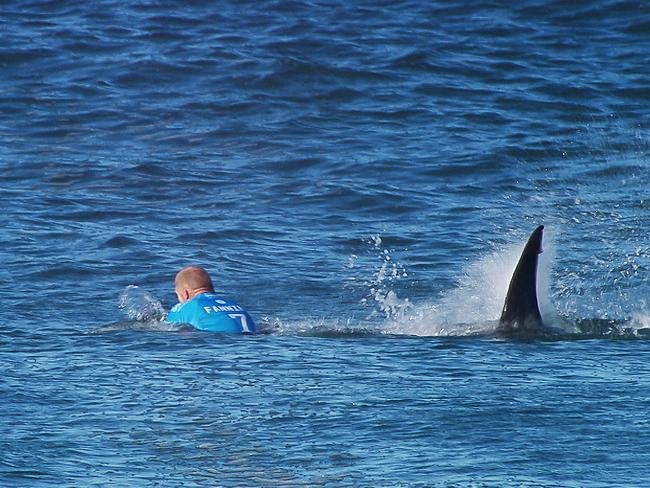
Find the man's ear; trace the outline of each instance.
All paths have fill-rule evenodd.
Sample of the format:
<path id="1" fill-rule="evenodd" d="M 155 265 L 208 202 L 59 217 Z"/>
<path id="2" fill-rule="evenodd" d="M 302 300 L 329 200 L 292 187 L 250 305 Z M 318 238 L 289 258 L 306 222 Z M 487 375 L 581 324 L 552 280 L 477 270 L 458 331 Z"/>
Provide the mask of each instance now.
<path id="1" fill-rule="evenodd" d="M 190 296 L 190 293 L 188 289 L 185 288 L 181 291 L 184 301 L 188 301 Z"/>

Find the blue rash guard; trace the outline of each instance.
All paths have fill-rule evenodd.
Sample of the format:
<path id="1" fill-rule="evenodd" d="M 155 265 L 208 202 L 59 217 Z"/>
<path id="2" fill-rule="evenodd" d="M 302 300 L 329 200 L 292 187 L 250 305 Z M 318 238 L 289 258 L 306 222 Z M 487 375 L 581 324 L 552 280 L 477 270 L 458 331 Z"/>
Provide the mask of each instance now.
<path id="1" fill-rule="evenodd" d="M 236 333 L 256 333 L 256 327 L 252 317 L 240 306 L 232 301 L 220 298 L 215 293 L 203 293 L 186 302 L 177 304 L 172 308 L 167 317 L 167 321 L 174 323 L 182 323 L 189 324 L 197 329 L 215 332 Z"/>

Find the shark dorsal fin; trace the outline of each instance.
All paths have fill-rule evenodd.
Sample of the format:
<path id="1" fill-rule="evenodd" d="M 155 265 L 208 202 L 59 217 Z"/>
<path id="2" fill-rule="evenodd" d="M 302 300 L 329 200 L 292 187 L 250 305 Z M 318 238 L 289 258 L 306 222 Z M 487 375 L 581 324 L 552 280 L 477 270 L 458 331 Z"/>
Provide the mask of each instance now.
<path id="1" fill-rule="evenodd" d="M 539 308 L 537 292 L 537 275 L 539 255 L 542 251 L 542 242 L 544 226 L 541 225 L 534 230 L 525 246 L 511 279 L 497 330 L 499 334 L 509 336 L 530 336 L 544 328 Z"/>

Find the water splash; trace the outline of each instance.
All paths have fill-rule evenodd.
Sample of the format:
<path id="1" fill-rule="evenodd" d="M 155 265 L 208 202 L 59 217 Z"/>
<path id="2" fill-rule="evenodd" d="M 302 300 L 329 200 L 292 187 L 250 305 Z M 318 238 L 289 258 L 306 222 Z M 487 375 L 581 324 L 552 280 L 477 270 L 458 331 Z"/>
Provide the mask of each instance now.
<path id="1" fill-rule="evenodd" d="M 118 306 L 126 315 L 129 319 L 141 322 L 159 322 L 164 320 L 167 313 L 159 300 L 149 293 L 141 289 L 136 285 L 129 285 L 124 289 L 119 298 Z"/>
<path id="2" fill-rule="evenodd" d="M 622 320 L 610 320 L 613 324 L 612 329 L 614 335 L 629 336 L 641 338 L 650 338 L 650 310 L 648 310 L 648 305 L 645 299 L 640 299 L 637 304 L 637 308 L 635 312 L 630 315 L 629 318 Z"/>
<path id="3" fill-rule="evenodd" d="M 408 277 L 408 273 L 402 264 L 393 257 L 394 250 L 384 248 L 382 238 L 378 235 L 374 235 L 365 241 L 371 247 L 371 251 L 379 263 L 379 267 L 369 280 L 364 281 L 364 285 L 368 291 L 367 296 L 362 299 L 362 303 L 372 302 L 377 308 L 370 315 L 369 319 L 379 313 L 389 320 L 397 320 L 404 316 L 413 305 L 408 298 L 401 299 L 393 289 L 399 281 Z"/>
<path id="4" fill-rule="evenodd" d="M 128 285 L 119 296 L 118 306 L 126 316 L 128 320 L 105 325 L 87 332 L 90 334 L 97 334 L 128 330 L 139 331 L 164 332 L 174 332 L 184 330 L 192 330 L 193 328 L 185 324 L 174 324 L 165 321 L 167 313 L 159 300 L 149 293 L 141 289 L 136 285 Z"/>
<path id="5" fill-rule="evenodd" d="M 485 334 L 490 334 L 495 331 L 504 302 L 511 277 L 526 241 L 508 245 L 470 263 L 462 272 L 456 287 L 444 293 L 439 300 L 412 306 L 398 317 L 390 317 L 383 327 L 384 333 L 426 336 L 463 336 Z M 546 234 L 544 244 L 545 252 L 541 255 L 538 276 L 538 293 L 541 313 L 545 323 L 555 327 L 562 326 L 551 302 L 550 291 L 552 264 L 554 253 L 554 241 L 552 232 Z"/>

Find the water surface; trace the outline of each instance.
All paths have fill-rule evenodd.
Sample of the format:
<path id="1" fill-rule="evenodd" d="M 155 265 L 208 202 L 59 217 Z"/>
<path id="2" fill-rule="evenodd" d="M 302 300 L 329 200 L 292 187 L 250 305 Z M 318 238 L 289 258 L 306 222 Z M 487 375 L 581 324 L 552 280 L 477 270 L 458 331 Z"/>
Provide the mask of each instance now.
<path id="1" fill-rule="evenodd" d="M 0 231 L 1 284 L 0 484 L 11 486 L 471 486 L 647 486 L 648 343 L 640 329 L 648 328 L 649 217 L 647 44 L 649 40 L 648 8 L 636 2 L 610 1 L 571 4 L 528 0 L 511 5 L 490 2 L 318 2 L 275 0 L 256 2 L 57 2 L 5 1 L 0 8 Z M 190 262 L 210 269 L 219 290 L 246 306 L 267 333 L 256 337 L 224 337 L 150 324 L 136 301 L 120 311 L 120 296 L 130 284 L 167 309 L 174 304 L 173 276 Z M 499 315 L 508 279 L 525 238 L 540 223 L 548 229 L 540 284 L 544 313 L 576 335 L 557 341 L 507 342 L 484 336 Z"/>

